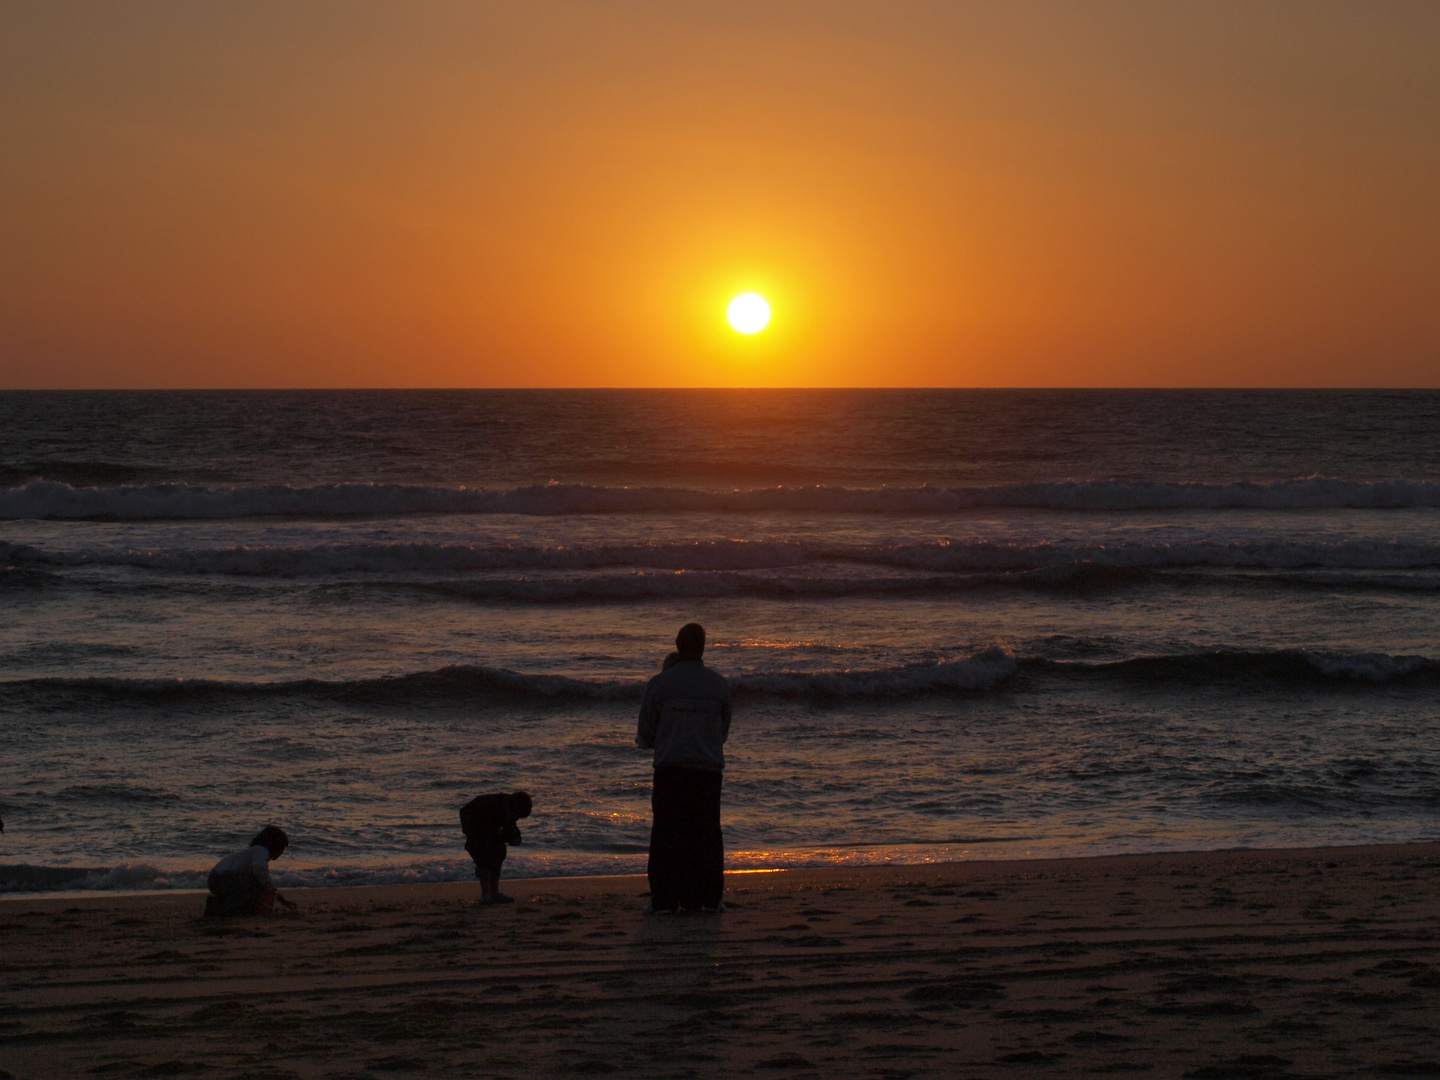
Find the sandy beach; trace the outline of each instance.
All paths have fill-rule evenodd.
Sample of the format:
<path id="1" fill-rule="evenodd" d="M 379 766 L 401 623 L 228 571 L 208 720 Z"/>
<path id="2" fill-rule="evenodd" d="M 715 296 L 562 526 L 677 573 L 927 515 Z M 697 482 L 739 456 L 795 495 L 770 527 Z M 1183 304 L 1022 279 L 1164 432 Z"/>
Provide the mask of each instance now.
<path id="1" fill-rule="evenodd" d="M 902 1077 L 1126 1074 L 1193 1078 L 1440 1074 L 1439 844 L 729 874 L 726 914 L 644 917 L 642 877 L 511 881 L 515 905 L 478 908 L 473 884 L 315 890 L 293 893 L 301 912 L 265 920 L 203 921 L 193 894 L 18 899 L 1 902 L 0 1069 L 7 1078 L 206 1075 L 232 1077 L 545 1076 L 607 1074 L 665 1077 L 723 1075 Z"/>

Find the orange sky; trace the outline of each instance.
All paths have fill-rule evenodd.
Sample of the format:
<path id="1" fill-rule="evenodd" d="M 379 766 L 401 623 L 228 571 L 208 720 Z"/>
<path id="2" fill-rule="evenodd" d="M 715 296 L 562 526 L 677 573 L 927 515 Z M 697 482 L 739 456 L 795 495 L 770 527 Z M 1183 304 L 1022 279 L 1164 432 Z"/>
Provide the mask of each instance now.
<path id="1" fill-rule="evenodd" d="M 0 18 L 0 387 L 875 385 L 1006 386 L 1440 386 L 1440 4 L 1432 0 L 1129 2 L 680 2 L 366 3 L 9 0 Z M 748 289 L 771 299 L 772 327 L 750 339 L 725 327 L 725 302 Z"/>

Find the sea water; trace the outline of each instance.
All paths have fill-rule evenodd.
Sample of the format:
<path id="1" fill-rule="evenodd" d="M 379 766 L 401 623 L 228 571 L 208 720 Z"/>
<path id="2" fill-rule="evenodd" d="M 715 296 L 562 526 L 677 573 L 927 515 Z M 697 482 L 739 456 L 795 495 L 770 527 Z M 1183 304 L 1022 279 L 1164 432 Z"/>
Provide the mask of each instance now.
<path id="1" fill-rule="evenodd" d="M 643 872 L 651 761 L 633 742 L 639 695 L 687 620 L 707 627 L 707 661 L 729 678 L 735 702 L 723 804 L 731 868 L 1418 840 L 1440 836 L 1440 393 L 936 391 L 471 392 L 0 393 L 0 889 L 199 887 L 209 866 L 269 821 L 287 828 L 293 844 L 276 870 L 285 885 L 465 880 L 457 808 L 477 792 L 527 788 L 536 803 L 507 875 Z"/>

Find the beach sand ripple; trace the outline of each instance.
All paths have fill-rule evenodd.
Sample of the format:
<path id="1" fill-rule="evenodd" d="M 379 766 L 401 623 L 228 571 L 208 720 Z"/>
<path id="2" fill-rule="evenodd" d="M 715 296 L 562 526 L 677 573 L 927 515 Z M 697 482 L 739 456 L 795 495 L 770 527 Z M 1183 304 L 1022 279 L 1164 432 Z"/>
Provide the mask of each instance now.
<path id="1" fill-rule="evenodd" d="M 507 883 L 517 904 L 480 909 L 469 884 L 298 891 L 299 915 L 234 923 L 200 920 L 197 894 L 0 901 L 0 1077 L 170 1076 L 275 1078 L 625 1076 L 897 1077 L 1134 1075 L 1198 1078 L 1434 1075 L 1440 1072 L 1440 844 L 1312 850 L 1228 852 L 1033 862 L 990 862 L 729 875 L 725 915 L 642 916 L 643 878 L 548 879 Z"/>

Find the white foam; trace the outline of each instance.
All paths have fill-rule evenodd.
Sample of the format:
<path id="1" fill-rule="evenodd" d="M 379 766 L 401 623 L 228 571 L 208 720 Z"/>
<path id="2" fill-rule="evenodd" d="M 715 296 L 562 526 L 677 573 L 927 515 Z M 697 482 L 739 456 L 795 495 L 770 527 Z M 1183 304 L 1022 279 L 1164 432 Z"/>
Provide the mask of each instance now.
<path id="1" fill-rule="evenodd" d="M 66 885 L 67 889 L 103 891 L 120 891 L 206 888 L 206 872 L 191 870 L 166 870 L 148 863 L 140 862 L 124 862 L 112 868 L 90 872 L 77 881 Z"/>

